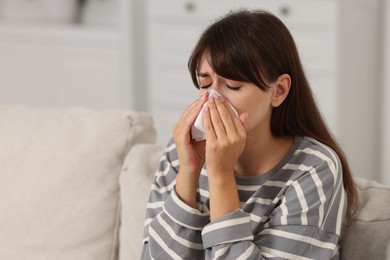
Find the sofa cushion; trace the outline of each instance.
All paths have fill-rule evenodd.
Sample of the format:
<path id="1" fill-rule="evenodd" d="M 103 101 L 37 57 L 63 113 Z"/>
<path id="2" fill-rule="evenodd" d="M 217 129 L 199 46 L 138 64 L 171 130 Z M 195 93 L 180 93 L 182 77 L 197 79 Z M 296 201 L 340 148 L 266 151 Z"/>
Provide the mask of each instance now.
<path id="1" fill-rule="evenodd" d="M 120 232 L 120 251 L 119 260 L 139 259 L 141 250 L 143 233 L 143 227 L 145 212 L 151 185 L 154 179 L 154 175 L 158 167 L 159 162 L 164 150 L 164 146 L 149 144 L 136 144 L 129 153 L 123 166 L 120 179 L 122 207 L 122 214 Z"/>
<path id="2" fill-rule="evenodd" d="M 388 255 L 390 247 L 390 188 L 381 185 L 376 182 L 358 178 L 355 178 L 359 197 L 359 207 L 357 213 L 349 222 L 345 224 L 342 236 L 342 241 L 341 259 L 390 259 L 390 255 Z"/>
<path id="3" fill-rule="evenodd" d="M 25 106 L 0 106 L 0 198 L 0 259 L 14 260 L 27 259 L 31 260 L 54 259 L 82 260 L 117 259 L 118 234 L 120 205 L 119 196 L 119 173 L 126 154 L 135 143 L 144 142 L 152 142 L 156 139 L 151 117 L 144 114 L 127 111 L 95 111 L 81 108 L 55 109 L 34 108 Z"/>

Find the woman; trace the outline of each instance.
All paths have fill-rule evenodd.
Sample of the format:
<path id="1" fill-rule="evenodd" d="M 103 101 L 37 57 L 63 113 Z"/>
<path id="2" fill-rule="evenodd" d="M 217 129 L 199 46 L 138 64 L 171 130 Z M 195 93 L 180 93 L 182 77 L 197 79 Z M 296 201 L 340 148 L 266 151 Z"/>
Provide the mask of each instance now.
<path id="1" fill-rule="evenodd" d="M 173 128 L 173 139 L 169 143 L 162 159 L 152 188 L 146 213 L 144 241 L 142 259 L 266 259 L 275 257 L 289 259 L 338 259 L 341 227 L 347 212 L 350 215 L 357 199 L 355 188 L 345 156 L 327 128 L 316 105 L 309 85 L 303 71 L 295 44 L 289 31 L 279 19 L 264 11 L 243 11 L 231 12 L 207 28 L 196 45 L 189 60 L 189 68 L 194 84 L 200 91 L 201 97 L 190 105 Z M 203 141 L 194 141 L 191 136 L 191 128 L 205 103 L 203 123 L 207 139 Z M 217 91 L 221 96 L 209 96 L 208 90 Z M 238 112 L 237 116 L 229 104 Z"/>

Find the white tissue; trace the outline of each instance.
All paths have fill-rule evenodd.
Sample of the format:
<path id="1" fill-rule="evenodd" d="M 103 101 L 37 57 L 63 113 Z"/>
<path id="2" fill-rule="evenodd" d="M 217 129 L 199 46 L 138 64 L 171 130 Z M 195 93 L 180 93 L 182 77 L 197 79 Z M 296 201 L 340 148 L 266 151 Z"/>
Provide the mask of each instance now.
<path id="1" fill-rule="evenodd" d="M 205 140 L 206 138 L 205 132 L 203 126 L 203 112 L 206 106 L 207 106 L 207 101 L 203 106 L 193 125 L 191 129 L 191 135 L 194 140 L 197 141 Z M 209 93 L 209 97 L 214 96 L 221 96 L 221 94 L 214 90 L 210 90 Z M 227 103 L 231 106 L 236 115 L 238 116 L 238 114 L 234 107 L 225 99 Z"/>

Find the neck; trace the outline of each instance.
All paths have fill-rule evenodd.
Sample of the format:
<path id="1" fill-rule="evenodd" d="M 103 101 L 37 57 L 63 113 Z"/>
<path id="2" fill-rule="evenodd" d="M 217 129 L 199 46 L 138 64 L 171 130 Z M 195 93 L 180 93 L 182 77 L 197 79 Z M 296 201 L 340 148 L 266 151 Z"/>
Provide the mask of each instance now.
<path id="1" fill-rule="evenodd" d="M 293 138 L 289 137 L 275 137 L 270 131 L 266 131 L 261 134 L 256 134 L 252 132 L 247 133 L 247 137 L 246 144 L 245 148 L 238 161 L 235 171 L 236 175 L 243 176 L 254 176 L 262 174 L 268 171 L 278 164 L 285 156 L 293 143 Z"/>

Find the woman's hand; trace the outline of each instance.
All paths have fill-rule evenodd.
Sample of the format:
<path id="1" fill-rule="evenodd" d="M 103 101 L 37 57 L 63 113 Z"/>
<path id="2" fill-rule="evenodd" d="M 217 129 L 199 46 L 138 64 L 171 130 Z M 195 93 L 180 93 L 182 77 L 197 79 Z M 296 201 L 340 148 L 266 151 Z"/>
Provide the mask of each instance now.
<path id="1" fill-rule="evenodd" d="M 244 113 L 237 117 L 229 105 L 224 101 L 223 97 L 209 97 L 208 109 L 205 109 L 203 116 L 204 127 L 206 134 L 206 167 L 208 175 L 210 194 L 210 220 L 214 221 L 219 218 L 240 208 L 240 203 L 234 175 L 234 169 L 240 156 L 244 149 L 246 138 L 245 124 L 247 120 L 248 114 Z"/>
<path id="2" fill-rule="evenodd" d="M 173 138 L 175 142 L 180 164 L 180 170 L 189 174 L 199 174 L 204 162 L 205 157 L 204 154 L 205 141 L 195 142 L 191 137 L 191 128 L 194 123 L 196 118 L 200 112 L 203 106 L 207 101 L 208 93 L 205 93 L 201 98 L 194 101 L 184 112 L 181 116 L 177 123 L 173 127 Z"/>
<path id="3" fill-rule="evenodd" d="M 205 141 L 196 142 L 191 137 L 191 128 L 195 121 L 203 106 L 207 102 L 208 93 L 206 92 L 201 98 L 193 102 L 184 112 L 177 123 L 173 127 L 173 139 L 176 145 L 176 148 L 180 165 L 179 173 L 176 178 L 176 191 L 178 195 L 185 203 L 194 208 L 196 207 L 196 196 L 198 180 L 205 158 Z"/>
<path id="4" fill-rule="evenodd" d="M 234 172 L 234 169 L 239 157 L 244 150 L 246 138 L 245 124 L 247 120 L 247 112 L 237 117 L 230 106 L 225 101 L 223 97 L 213 96 L 209 98 L 208 107 L 205 111 L 203 120 L 207 139 L 206 146 L 206 165 L 208 172 L 212 172 L 214 174 L 221 174 L 226 175 Z"/>

